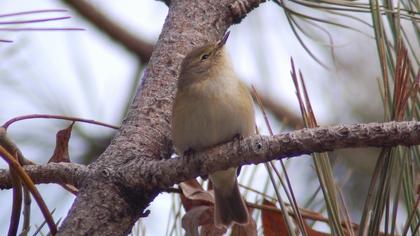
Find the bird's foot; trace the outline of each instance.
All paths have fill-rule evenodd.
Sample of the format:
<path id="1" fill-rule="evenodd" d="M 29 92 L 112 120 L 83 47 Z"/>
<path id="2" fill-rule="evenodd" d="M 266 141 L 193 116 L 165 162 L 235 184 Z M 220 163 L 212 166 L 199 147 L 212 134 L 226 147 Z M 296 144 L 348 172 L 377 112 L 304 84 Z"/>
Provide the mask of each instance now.
<path id="1" fill-rule="evenodd" d="M 235 134 L 233 137 L 233 140 L 236 141 L 238 141 L 244 138 L 244 136 L 238 133 L 239 134 Z"/>
<path id="2" fill-rule="evenodd" d="M 188 148 L 185 152 L 184 150 L 183 156 L 192 156 L 196 151 L 194 149 L 190 148 Z"/>

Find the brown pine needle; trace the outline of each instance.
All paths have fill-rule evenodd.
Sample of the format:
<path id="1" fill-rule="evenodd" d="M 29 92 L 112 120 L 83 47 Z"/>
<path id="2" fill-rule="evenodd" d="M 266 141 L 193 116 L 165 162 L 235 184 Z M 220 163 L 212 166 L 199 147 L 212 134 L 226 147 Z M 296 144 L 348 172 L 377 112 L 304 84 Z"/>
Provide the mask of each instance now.
<path id="1" fill-rule="evenodd" d="M 15 169 L 17 173 L 25 185 L 32 194 L 40 209 L 50 229 L 50 231 L 54 236 L 57 232 L 57 228 L 51 215 L 46 205 L 41 196 L 30 177 L 28 175 L 19 163 L 20 162 L 16 161 L 14 157 L 2 146 L 0 146 L 0 156 L 2 156 L 4 160 L 8 163 L 11 168 Z"/>

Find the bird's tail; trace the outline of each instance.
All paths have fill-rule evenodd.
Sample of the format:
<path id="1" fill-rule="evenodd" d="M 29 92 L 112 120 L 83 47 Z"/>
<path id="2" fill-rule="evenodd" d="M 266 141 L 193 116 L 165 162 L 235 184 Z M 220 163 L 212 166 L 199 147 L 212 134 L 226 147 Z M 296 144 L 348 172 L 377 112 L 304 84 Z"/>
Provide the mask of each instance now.
<path id="1" fill-rule="evenodd" d="M 214 220 L 216 227 L 220 228 L 223 227 L 227 227 L 233 222 L 240 224 L 246 224 L 248 221 L 248 211 L 245 203 L 240 193 L 237 182 L 236 175 L 236 168 L 232 168 L 225 171 L 221 171 L 214 173 L 210 176 L 214 186 L 215 200 L 215 211 Z"/>

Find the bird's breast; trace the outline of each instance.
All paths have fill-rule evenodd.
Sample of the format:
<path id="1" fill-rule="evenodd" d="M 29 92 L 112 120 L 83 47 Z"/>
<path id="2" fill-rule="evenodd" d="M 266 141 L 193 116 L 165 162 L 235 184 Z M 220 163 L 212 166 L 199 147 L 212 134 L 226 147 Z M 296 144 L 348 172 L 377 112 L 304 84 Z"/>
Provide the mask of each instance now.
<path id="1" fill-rule="evenodd" d="M 197 151 L 228 141 L 236 135 L 247 136 L 251 135 L 254 130 L 254 115 L 252 99 L 247 89 L 240 81 L 235 78 L 219 78 L 212 80 L 205 80 L 178 91 L 173 108 L 172 133 L 174 144 L 178 152 L 182 153 L 189 149 L 193 149 Z"/>

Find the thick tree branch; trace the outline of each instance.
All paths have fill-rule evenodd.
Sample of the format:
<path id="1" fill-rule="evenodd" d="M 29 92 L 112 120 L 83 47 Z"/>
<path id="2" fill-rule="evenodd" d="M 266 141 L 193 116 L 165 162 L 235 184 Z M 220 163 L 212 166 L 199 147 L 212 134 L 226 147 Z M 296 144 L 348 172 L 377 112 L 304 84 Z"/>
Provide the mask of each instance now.
<path id="1" fill-rule="evenodd" d="M 27 165 L 22 167 L 30 177 L 35 184 L 45 184 L 49 183 L 66 184 L 71 184 L 77 187 L 82 180 L 86 177 L 88 173 L 88 169 L 86 166 L 74 163 L 66 163 L 63 162 L 59 163 L 51 163 L 43 165 Z M 0 189 L 10 189 L 12 186 L 11 178 L 9 170 L 1 169 L 0 172 Z"/>
<path id="2" fill-rule="evenodd" d="M 238 141 L 229 142 L 223 145 L 212 148 L 204 152 L 193 154 L 193 156 L 179 157 L 168 160 L 155 161 L 138 167 L 139 171 L 134 176 L 130 176 L 128 180 L 133 180 L 136 182 L 127 182 L 142 189 L 155 188 L 166 188 L 191 178 L 207 175 L 212 172 L 242 165 L 263 163 L 271 160 L 297 156 L 317 152 L 323 152 L 330 151 L 342 148 L 369 147 L 388 147 L 400 145 L 410 146 L 420 144 L 420 122 L 414 121 L 408 122 L 396 122 L 344 125 L 306 129 L 270 136 L 254 136 Z"/>
<path id="3" fill-rule="evenodd" d="M 168 159 L 172 152 L 170 137 L 170 114 L 180 62 L 185 54 L 194 47 L 220 38 L 228 27 L 235 22 L 239 22 L 247 13 L 259 4 L 260 0 L 229 0 L 225 1 L 211 0 L 172 0 L 166 21 L 139 90 L 131 106 L 119 132 L 105 152 L 89 167 L 79 166 L 69 170 L 74 173 L 68 174 L 69 169 L 55 166 L 50 172 L 62 177 L 64 182 L 80 186 L 80 191 L 59 232 L 63 235 L 124 235 L 129 233 L 133 224 L 140 217 L 148 214 L 145 210 L 158 193 L 163 189 L 187 179 L 233 166 L 248 164 L 255 164 L 285 157 L 291 157 L 307 153 L 329 151 L 338 148 L 372 146 L 379 147 L 420 144 L 420 122 L 408 122 L 344 126 L 338 126 L 327 128 L 306 129 L 270 137 L 264 136 L 256 136 L 229 143 L 192 156 Z M 38 183 L 51 181 L 51 176 L 44 176 L 50 166 L 62 164 L 51 163 L 43 166 L 27 166 L 26 169 Z M 10 181 L 8 171 L 0 171 L 0 181 Z"/>
<path id="4" fill-rule="evenodd" d="M 250 164 L 259 164 L 267 161 L 317 152 L 324 152 L 344 148 L 377 147 L 387 147 L 401 145 L 409 146 L 420 144 L 420 122 L 413 121 L 409 122 L 396 122 L 344 125 L 306 129 L 269 136 L 254 136 L 238 141 L 233 141 L 187 157 L 179 157 L 167 160 L 152 161 L 143 166 L 129 166 L 141 171 L 135 172 L 133 177 L 124 173 L 133 173 L 131 169 L 126 171 L 125 167 L 117 171 L 112 171 L 113 175 L 119 176 L 128 179 L 122 181 L 128 188 L 151 189 L 165 189 L 184 180 L 206 175 L 218 170 Z M 94 172 L 88 174 L 88 168 L 82 165 L 71 163 L 52 163 L 44 165 L 33 165 L 24 167 L 35 183 L 64 183 L 76 185 L 84 178 L 88 176 L 92 177 Z M 11 188 L 11 179 L 9 171 L 0 169 L 0 189 Z"/>
<path id="5" fill-rule="evenodd" d="M 132 226 L 139 217 L 147 214 L 145 210 L 158 193 L 158 189 L 150 191 L 141 191 L 131 188 L 127 188 L 122 181 L 127 179 L 124 175 L 133 176 L 138 170 L 129 166 L 146 164 L 152 161 L 170 157 L 172 150 L 172 146 L 170 138 L 170 121 L 172 103 L 176 88 L 176 81 L 179 71 L 179 66 L 185 54 L 194 47 L 202 45 L 207 42 L 218 40 L 225 32 L 227 28 L 246 14 L 232 15 L 232 6 L 234 0 L 223 1 L 215 0 L 175 0 L 171 2 L 164 26 L 143 78 L 141 86 L 118 133 L 104 153 L 93 163 L 89 167 L 91 172 L 98 173 L 84 179 L 81 184 L 78 195 L 59 231 L 63 235 L 124 235 L 129 233 Z M 126 173 L 115 172 L 119 169 L 130 170 Z M 255 3 L 249 6 L 255 7 Z"/>

